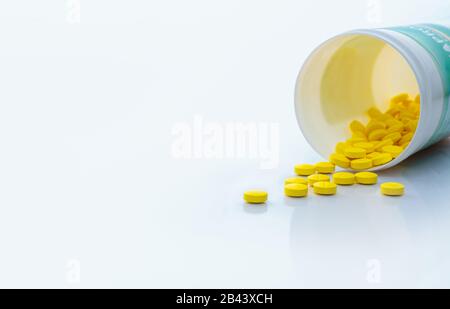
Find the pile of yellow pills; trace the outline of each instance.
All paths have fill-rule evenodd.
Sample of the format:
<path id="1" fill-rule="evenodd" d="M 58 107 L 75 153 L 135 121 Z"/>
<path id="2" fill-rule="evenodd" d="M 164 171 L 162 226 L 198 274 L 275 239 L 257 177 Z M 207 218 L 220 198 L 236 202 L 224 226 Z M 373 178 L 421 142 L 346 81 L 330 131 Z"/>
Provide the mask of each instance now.
<path id="1" fill-rule="evenodd" d="M 315 173 L 315 168 L 313 165 L 309 164 L 299 164 L 294 167 L 295 173 L 300 176 L 309 176 Z"/>
<path id="2" fill-rule="evenodd" d="M 400 183 L 392 182 L 386 182 L 388 183 L 384 183 L 380 186 L 382 194 L 389 196 L 400 196 L 404 195 L 405 189 L 404 185 Z"/>
<path id="3" fill-rule="evenodd" d="M 251 191 L 247 191 L 244 193 L 244 197 L 243 197 L 246 202 L 250 204 L 262 204 L 266 202 L 268 197 L 268 193 L 264 191 L 253 190 Z"/>
<path id="4" fill-rule="evenodd" d="M 337 186 L 353 186 L 355 183 L 365 185 L 375 185 L 378 181 L 378 174 L 371 172 L 359 172 L 355 174 L 348 172 L 337 172 L 332 174 L 330 182 L 330 176 L 324 174 L 316 173 L 308 176 L 307 179 L 300 177 L 293 177 L 285 179 L 284 184 L 284 192 L 285 196 L 295 198 L 302 198 L 308 196 L 309 187 L 312 187 L 315 194 L 328 196 L 337 194 Z M 382 194 L 389 196 L 402 196 L 405 192 L 405 188 L 403 184 L 392 182 L 387 182 L 380 185 Z M 265 204 L 268 198 L 268 193 L 264 191 L 254 190 L 244 192 L 244 200 L 249 204 Z"/>
<path id="5" fill-rule="evenodd" d="M 331 179 L 330 178 L 328 175 L 318 174 L 314 174 L 309 176 L 308 177 L 308 181 L 309 185 L 313 186 L 315 182 L 327 182 Z"/>
<path id="6" fill-rule="evenodd" d="M 370 172 L 359 172 L 361 173 L 356 173 L 355 176 L 356 182 L 359 184 L 368 185 L 372 185 L 377 183 L 378 181 L 378 176 L 376 173 Z"/>
<path id="7" fill-rule="evenodd" d="M 401 155 L 403 151 L 407 148 L 414 135 L 418 124 L 420 113 L 420 94 L 413 99 L 408 93 L 401 93 L 391 98 L 389 107 L 384 113 L 374 106 L 367 111 L 370 120 L 365 124 L 358 120 L 351 121 L 349 125 L 351 136 L 346 140 L 336 144 L 334 153 L 330 155 L 329 159 L 331 163 L 342 168 L 350 168 L 354 170 L 365 170 L 375 167 L 384 165 Z"/>
<path id="8" fill-rule="evenodd" d="M 285 195 L 289 197 L 293 197 L 297 198 L 302 197 L 306 197 L 308 193 L 308 186 L 304 184 L 300 184 L 296 183 L 294 184 L 289 184 L 285 185 Z"/>
<path id="9" fill-rule="evenodd" d="M 334 183 L 338 185 L 353 185 L 355 182 L 355 176 L 353 173 L 345 172 L 339 172 L 334 174 L 332 179 Z"/>
<path id="10" fill-rule="evenodd" d="M 401 156 L 412 140 L 419 123 L 420 111 L 420 94 L 414 97 L 404 92 L 391 98 L 389 108 L 383 112 L 376 107 L 371 108 L 366 112 L 369 118 L 366 123 L 359 120 L 352 120 L 349 124 L 350 136 L 345 140 L 339 142 L 334 146 L 334 151 L 329 157 L 329 162 L 319 162 L 315 164 L 299 164 L 294 167 L 295 174 L 302 177 L 292 177 L 284 180 L 284 194 L 289 197 L 308 197 L 309 186 L 313 188 L 314 192 L 319 195 L 336 195 L 338 186 L 350 186 L 355 184 L 372 185 L 378 183 L 378 175 L 372 172 L 366 172 L 372 168 L 382 166 Z M 392 182 L 387 182 L 380 185 L 381 193 L 388 196 L 400 196 L 405 194 L 405 188 L 403 184 Z M 268 192 L 254 190 L 245 192 L 244 199 L 248 204 L 264 204 L 268 198 Z M 346 172 L 335 172 L 336 166 L 345 169 L 351 169 L 359 172 L 355 174 Z"/>
<path id="11" fill-rule="evenodd" d="M 337 185 L 334 183 L 326 181 L 320 181 L 322 182 L 317 182 L 313 184 L 314 193 L 320 195 L 335 195 L 337 191 Z"/>

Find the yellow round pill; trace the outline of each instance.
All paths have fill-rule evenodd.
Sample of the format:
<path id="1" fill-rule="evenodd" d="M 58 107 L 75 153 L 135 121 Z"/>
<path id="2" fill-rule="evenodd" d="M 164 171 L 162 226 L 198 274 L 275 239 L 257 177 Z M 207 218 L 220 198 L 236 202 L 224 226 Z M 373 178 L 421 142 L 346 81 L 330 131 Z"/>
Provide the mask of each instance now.
<path id="1" fill-rule="evenodd" d="M 353 133 L 357 132 L 361 132 L 364 133 L 366 128 L 365 127 L 360 121 L 356 120 L 355 120 L 350 123 L 350 129 Z"/>
<path id="2" fill-rule="evenodd" d="M 360 184 L 369 185 L 376 184 L 378 180 L 378 175 L 372 172 L 362 172 L 355 174 L 356 183 Z"/>
<path id="3" fill-rule="evenodd" d="M 296 183 L 297 184 L 289 184 L 285 185 L 284 191 L 286 196 L 291 197 L 303 197 L 307 196 L 308 192 L 308 186 L 304 184 L 300 184 Z"/>
<path id="4" fill-rule="evenodd" d="M 351 159 L 365 158 L 364 157 L 366 156 L 366 150 L 362 148 L 350 147 L 348 148 L 346 148 L 344 152 L 345 156 Z"/>
<path id="5" fill-rule="evenodd" d="M 378 166 L 383 165 L 391 161 L 392 161 L 393 158 L 391 154 L 387 153 L 383 153 L 373 158 L 372 159 L 373 166 Z"/>
<path id="6" fill-rule="evenodd" d="M 421 96 L 419 93 L 415 98 L 414 101 L 416 104 L 420 104 Z"/>
<path id="7" fill-rule="evenodd" d="M 391 146 L 384 146 L 382 149 L 382 151 L 386 153 L 390 153 L 394 159 L 395 158 L 398 157 L 403 151 L 404 149 L 402 147 L 393 145 L 389 145 Z"/>
<path id="8" fill-rule="evenodd" d="M 405 126 L 405 128 L 407 131 L 411 131 L 413 132 L 417 129 L 418 123 L 418 121 L 416 120 L 411 120 L 413 121 L 409 121 Z"/>
<path id="9" fill-rule="evenodd" d="M 308 183 L 307 179 L 299 177 L 291 177 L 293 178 L 289 178 L 285 179 L 285 185 L 290 184 L 308 184 Z"/>
<path id="10" fill-rule="evenodd" d="M 400 112 L 401 112 L 401 108 L 397 106 L 394 106 L 390 108 L 385 112 L 388 114 L 389 114 L 394 117 L 397 117 Z"/>
<path id="11" fill-rule="evenodd" d="M 385 121 L 385 122 L 388 128 L 392 128 L 390 127 L 397 125 L 402 125 L 403 127 L 403 123 L 402 122 L 397 120 L 393 118 L 391 118 Z"/>
<path id="12" fill-rule="evenodd" d="M 367 140 L 366 134 L 364 132 L 356 131 L 358 132 L 354 132 L 352 135 L 352 139 L 358 139 Z"/>
<path id="13" fill-rule="evenodd" d="M 367 142 L 367 138 L 363 137 L 353 136 L 351 138 L 346 141 L 346 143 L 350 144 L 350 147 L 354 147 L 352 146 L 356 143 L 363 142 Z"/>
<path id="14" fill-rule="evenodd" d="M 399 94 L 391 98 L 391 104 L 395 104 L 400 103 L 409 99 L 409 94 L 405 93 L 400 93 L 402 94 Z"/>
<path id="15" fill-rule="evenodd" d="M 400 148 L 401 146 L 404 150 L 405 149 L 409 146 L 409 142 L 407 142 L 405 143 L 400 145 Z"/>
<path id="16" fill-rule="evenodd" d="M 369 138 L 368 136 L 369 141 L 377 141 L 382 139 L 389 133 L 384 129 L 378 129 L 373 131 L 369 134 Z"/>
<path id="17" fill-rule="evenodd" d="M 414 135 L 414 132 L 409 132 L 411 133 L 408 133 L 402 136 L 399 140 L 399 144 L 403 144 L 411 141 Z"/>
<path id="18" fill-rule="evenodd" d="M 253 190 L 251 191 L 246 191 L 244 194 L 244 199 L 247 203 L 252 204 L 262 204 L 266 202 L 268 197 L 268 193 L 264 191 Z"/>
<path id="19" fill-rule="evenodd" d="M 371 108 L 367 111 L 368 115 L 372 118 L 378 118 L 382 116 L 383 115 L 380 110 L 376 107 L 373 107 Z"/>
<path id="20" fill-rule="evenodd" d="M 330 180 L 330 177 L 327 175 L 319 174 L 316 174 L 308 176 L 308 182 L 312 187 L 314 183 L 319 182 L 325 182 Z"/>
<path id="21" fill-rule="evenodd" d="M 394 182 L 387 182 L 380 185 L 382 194 L 390 196 L 400 196 L 404 194 L 405 190 L 405 188 L 403 184 Z"/>
<path id="22" fill-rule="evenodd" d="M 383 140 L 387 140 L 388 139 L 392 140 L 393 143 L 397 143 L 402 137 L 401 133 L 397 132 L 393 132 L 395 133 L 390 133 L 384 136 L 383 139 Z"/>
<path id="23" fill-rule="evenodd" d="M 404 111 L 400 113 L 400 120 L 405 124 L 406 124 L 411 121 L 415 119 L 416 117 L 414 113 L 412 112 L 406 111 Z"/>
<path id="24" fill-rule="evenodd" d="M 399 123 L 401 124 L 395 124 L 389 127 L 387 130 L 388 133 L 402 132 L 404 130 L 405 126 L 404 127 L 403 123 Z"/>
<path id="25" fill-rule="evenodd" d="M 313 165 L 307 164 L 300 164 L 295 166 L 295 173 L 300 176 L 307 176 L 311 175 L 315 173 L 315 168 Z"/>
<path id="26" fill-rule="evenodd" d="M 314 189 L 314 193 L 320 195 L 335 195 L 337 191 L 337 185 L 334 183 L 323 181 L 319 182 L 314 183 L 313 187 Z"/>
<path id="27" fill-rule="evenodd" d="M 374 149 L 375 144 L 370 142 L 359 142 L 354 144 L 354 147 L 359 148 L 365 149 L 367 153 L 372 152 Z"/>
<path id="28" fill-rule="evenodd" d="M 369 122 L 366 128 L 366 134 L 370 136 L 370 133 L 377 130 L 384 129 L 386 128 L 386 124 L 380 121 L 374 120 L 373 120 Z"/>
<path id="29" fill-rule="evenodd" d="M 350 161 L 345 155 L 337 153 L 335 153 L 330 156 L 330 162 L 342 168 L 348 168 L 350 165 Z"/>
<path id="30" fill-rule="evenodd" d="M 393 117 L 389 114 L 383 113 L 385 114 L 382 114 L 376 118 L 376 119 L 385 123 L 387 128 L 388 125 L 386 121 L 391 120 Z"/>
<path id="31" fill-rule="evenodd" d="M 376 143 L 374 147 L 374 150 L 377 151 L 382 151 L 382 148 L 385 146 L 393 145 L 394 143 L 391 139 L 387 138 L 388 139 L 385 139 Z"/>
<path id="32" fill-rule="evenodd" d="M 382 153 L 379 152 L 374 152 L 370 153 L 366 156 L 368 159 L 372 159 L 376 157 Z"/>
<path id="33" fill-rule="evenodd" d="M 349 147 L 351 147 L 351 144 L 347 142 L 339 142 L 338 144 L 337 142 L 335 149 L 336 153 L 343 154 L 344 154 L 344 150 Z"/>
<path id="34" fill-rule="evenodd" d="M 338 185 L 353 185 L 355 182 L 355 176 L 353 173 L 345 172 L 339 172 L 334 174 L 333 175 L 333 182 Z"/>
<path id="35" fill-rule="evenodd" d="M 335 170 L 335 165 L 329 162 L 320 162 L 315 165 L 315 168 L 318 173 L 325 174 L 330 174 L 334 172 Z"/>
<path id="36" fill-rule="evenodd" d="M 363 170 L 371 168 L 373 165 L 372 161 L 371 159 L 361 158 L 363 159 L 359 159 L 353 160 L 351 162 L 351 168 L 357 170 Z"/>

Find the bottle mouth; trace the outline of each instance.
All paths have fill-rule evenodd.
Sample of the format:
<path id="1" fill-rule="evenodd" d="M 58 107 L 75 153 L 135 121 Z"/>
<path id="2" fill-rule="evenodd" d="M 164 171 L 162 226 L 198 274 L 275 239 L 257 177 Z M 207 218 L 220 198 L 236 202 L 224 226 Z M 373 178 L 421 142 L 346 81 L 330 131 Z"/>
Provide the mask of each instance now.
<path id="1" fill-rule="evenodd" d="M 390 106 L 390 99 L 400 93 L 408 93 L 414 96 L 421 93 L 417 76 L 414 69 L 401 52 L 386 41 L 370 34 L 353 32 L 335 37 L 327 41 L 317 48 L 309 57 L 300 71 L 296 84 L 295 95 L 295 105 L 298 122 L 306 139 L 317 152 L 327 159 L 335 150 L 335 145 L 350 138 L 351 134 L 348 124 L 355 119 L 367 124 L 369 120 L 367 112 L 371 107 L 376 107 L 381 111 L 387 111 Z M 387 164 L 375 167 L 369 170 L 381 170 L 397 164 L 412 154 L 415 150 L 409 146 L 396 158 Z"/>

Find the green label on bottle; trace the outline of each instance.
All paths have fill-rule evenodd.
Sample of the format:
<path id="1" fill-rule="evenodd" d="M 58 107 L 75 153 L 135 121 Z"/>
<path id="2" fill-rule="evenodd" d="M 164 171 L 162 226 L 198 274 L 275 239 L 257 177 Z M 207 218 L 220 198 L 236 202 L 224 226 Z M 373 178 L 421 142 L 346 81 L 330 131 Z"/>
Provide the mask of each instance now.
<path id="1" fill-rule="evenodd" d="M 442 139 L 450 135 L 450 62 L 450 28 L 442 25 L 430 24 L 420 24 L 411 26 L 390 28 L 390 29 L 404 34 L 418 42 L 424 49 L 428 51 L 436 63 L 440 73 L 443 84 L 444 94 L 444 106 L 439 124 L 431 139 L 426 145 L 426 147 L 437 142 Z"/>

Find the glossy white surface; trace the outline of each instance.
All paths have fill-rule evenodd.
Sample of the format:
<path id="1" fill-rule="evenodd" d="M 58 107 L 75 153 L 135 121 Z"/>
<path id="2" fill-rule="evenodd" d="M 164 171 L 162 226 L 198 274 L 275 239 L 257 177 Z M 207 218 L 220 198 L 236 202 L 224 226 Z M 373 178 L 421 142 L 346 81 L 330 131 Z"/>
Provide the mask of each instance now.
<path id="1" fill-rule="evenodd" d="M 450 144 L 446 142 L 420 154 L 382 175 L 382 180 L 400 180 L 406 184 L 408 194 L 402 198 L 380 197 L 376 187 L 339 188 L 339 195 L 330 198 L 313 196 L 300 200 L 286 199 L 282 193 L 283 179 L 292 174 L 293 163 L 314 162 L 319 159 L 302 137 L 296 123 L 293 107 L 293 89 L 296 75 L 307 54 L 325 38 L 350 29 L 411 23 L 445 17 L 442 12 L 449 12 L 447 1 L 372 1 L 348 0 L 344 6 L 336 1 L 86 1 L 80 0 L 80 24 L 73 14 L 73 2 L 33 1 L 2 3 L 0 7 L 0 228 L 0 287 L 115 287 L 242 288 L 350 287 L 367 288 L 392 287 L 450 287 L 450 218 L 449 191 Z M 226 123 L 278 124 L 280 139 L 272 148 L 280 153 L 272 169 L 260 170 L 260 160 L 249 157 L 221 159 L 176 159 L 171 149 L 175 140 L 171 131 L 184 121 L 192 129 L 196 114 L 211 127 L 223 129 Z M 269 190 L 270 202 L 264 207 L 244 205 L 241 195 L 244 189 L 258 187 Z M 381 16 L 373 10 L 374 2 L 380 4 Z"/>

